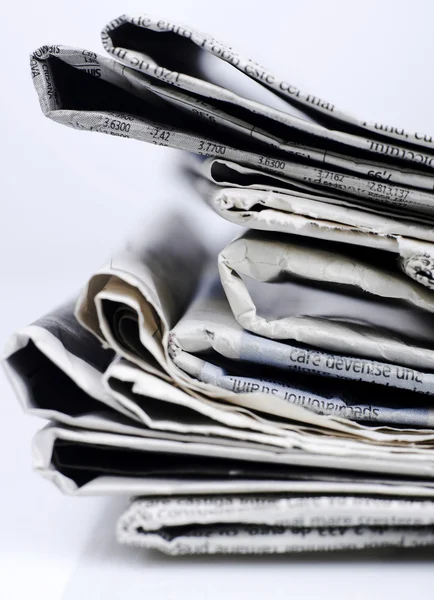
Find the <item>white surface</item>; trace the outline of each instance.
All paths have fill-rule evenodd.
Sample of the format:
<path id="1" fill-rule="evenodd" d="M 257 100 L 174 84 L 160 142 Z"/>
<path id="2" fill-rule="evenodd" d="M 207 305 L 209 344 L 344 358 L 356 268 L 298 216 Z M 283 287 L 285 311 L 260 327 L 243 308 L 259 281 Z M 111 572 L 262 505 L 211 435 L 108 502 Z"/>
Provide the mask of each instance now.
<path id="1" fill-rule="evenodd" d="M 268 0 L 203 2 L 198 0 L 160 0 L 154 3 L 108 0 L 104 2 L 42 0 L 2 5 L 2 93 L 0 97 L 2 121 L 2 200 L 0 218 L 0 265 L 1 280 L 0 345 L 14 329 L 35 319 L 56 303 L 73 294 L 86 277 L 131 230 L 136 230 L 150 209 L 154 214 L 176 203 L 196 204 L 174 175 L 169 177 L 164 170 L 180 158 L 175 151 L 102 135 L 86 134 L 63 128 L 41 117 L 30 76 L 27 55 L 41 44 L 63 43 L 100 51 L 99 30 L 108 21 L 126 11 L 146 11 L 187 22 L 228 42 L 298 85 L 362 117 L 434 134 L 433 20 L 434 6 L 430 1 L 322 1 Z M 113 522 L 127 501 L 96 499 L 74 499 L 60 496 L 56 490 L 31 472 L 29 447 L 31 436 L 40 423 L 23 417 L 1 373 L 1 418 L 0 467 L 4 491 L 0 498 L 0 598 L 74 599 L 101 598 L 203 599 L 284 598 L 412 598 L 415 594 L 427 592 L 434 584 L 433 553 L 374 556 L 355 560 L 344 557 L 303 559 L 283 558 L 169 559 L 156 554 L 116 547 L 113 540 Z M 228 227 L 205 209 L 200 210 L 203 227 L 216 246 Z M 73 156 L 85 159 L 86 169 L 75 169 Z M 122 172 L 129 172 L 130 182 L 127 187 Z"/>

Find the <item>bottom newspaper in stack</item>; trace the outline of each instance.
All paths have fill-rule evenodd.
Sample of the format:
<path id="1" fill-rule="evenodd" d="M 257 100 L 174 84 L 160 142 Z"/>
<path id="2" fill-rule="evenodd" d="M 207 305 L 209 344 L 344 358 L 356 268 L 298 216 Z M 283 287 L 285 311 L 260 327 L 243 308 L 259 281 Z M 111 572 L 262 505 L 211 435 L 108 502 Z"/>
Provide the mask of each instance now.
<path id="1" fill-rule="evenodd" d="M 273 553 L 393 546 L 410 547 L 434 544 L 434 457 L 432 339 L 434 293 L 413 280 L 378 251 L 374 261 L 368 252 L 325 241 L 306 246 L 301 238 L 278 238 L 251 232 L 229 245 L 219 256 L 219 272 L 188 225 L 176 216 L 160 227 L 139 247 L 130 246 L 92 276 L 76 302 L 68 303 L 15 334 L 5 350 L 5 367 L 25 411 L 51 421 L 36 436 L 33 447 L 34 468 L 66 493 L 80 495 L 123 495 L 136 498 L 118 523 L 118 539 L 124 543 L 156 548 L 169 553 Z"/>
<path id="2" fill-rule="evenodd" d="M 156 548 L 173 555 L 213 553 L 263 554 L 297 552 L 355 550 L 372 548 L 428 546 L 434 544 L 434 502 L 388 499 L 347 495 L 301 495 L 284 493 L 259 495 L 254 493 L 245 495 L 201 496 L 135 500 L 118 522 L 117 534 L 120 542 L 140 547 Z"/>

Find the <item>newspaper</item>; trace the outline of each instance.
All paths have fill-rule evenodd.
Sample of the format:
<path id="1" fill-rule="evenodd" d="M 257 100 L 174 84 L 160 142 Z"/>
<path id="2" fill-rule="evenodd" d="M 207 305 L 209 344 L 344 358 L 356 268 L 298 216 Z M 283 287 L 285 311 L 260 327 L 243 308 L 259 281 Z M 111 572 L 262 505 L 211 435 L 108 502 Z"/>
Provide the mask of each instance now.
<path id="1" fill-rule="evenodd" d="M 336 203 L 336 198 L 315 195 L 305 190 L 292 190 L 274 185 L 280 181 L 259 184 L 261 173 L 257 172 L 258 178 L 254 184 L 242 186 L 233 180 L 216 185 L 212 174 L 212 168 L 224 161 L 213 161 L 208 166 L 202 163 L 199 175 L 196 178 L 195 185 L 201 195 L 218 214 L 232 223 L 252 229 L 295 235 L 372 248 L 393 253 L 399 256 L 399 262 L 402 269 L 409 277 L 432 289 L 434 285 L 434 238 L 432 226 L 404 219 L 399 215 L 379 215 L 374 212 L 351 207 L 340 202 Z M 254 171 L 235 164 L 224 163 L 232 172 L 253 175 Z M 185 170 L 190 172 L 190 163 Z"/>
<path id="2" fill-rule="evenodd" d="M 340 110 L 336 106 L 310 94 L 305 94 L 294 86 L 273 75 L 264 68 L 250 60 L 243 57 L 232 48 L 215 40 L 212 36 L 197 31 L 183 24 L 177 24 L 163 18 L 156 18 L 146 14 L 124 15 L 114 20 L 105 27 L 102 33 L 102 38 L 105 49 L 121 61 L 153 77 L 180 88 L 184 88 L 204 96 L 226 101 L 230 104 L 238 104 L 253 112 L 253 108 L 258 109 L 258 103 L 250 102 L 246 99 L 211 83 L 208 79 L 202 80 L 190 74 L 197 74 L 197 66 L 204 51 L 208 52 L 239 70 L 288 101 L 302 109 L 312 119 L 298 119 L 290 115 L 288 122 L 294 129 L 299 128 L 302 132 L 342 142 L 355 147 L 358 143 L 361 149 L 380 152 L 380 148 L 371 148 L 370 142 L 352 135 L 333 130 L 331 133 L 312 121 L 322 115 L 336 122 L 334 126 L 339 130 L 339 122 L 344 123 L 376 133 L 380 132 L 383 138 L 393 138 L 422 147 L 433 148 L 434 144 L 431 136 L 409 132 L 396 128 L 364 122 Z M 169 61 L 175 66 L 186 69 L 186 73 L 169 71 L 157 63 L 159 57 Z M 279 111 L 271 111 L 263 116 L 278 121 Z M 170 33 L 171 52 L 164 52 L 164 43 L 168 38 Z M 420 164 L 421 160 L 407 155 L 406 159 Z M 384 154 L 399 156 L 399 154 L 390 150 Z M 184 52 L 176 52 L 179 48 Z"/>
<path id="3" fill-rule="evenodd" d="M 174 329 L 171 339 L 172 359 L 179 367 L 193 376 L 236 392 L 250 392 L 267 395 L 268 401 L 260 410 L 272 412 L 274 402 L 279 398 L 297 405 L 316 406 L 320 413 L 328 403 L 331 414 L 345 414 L 350 417 L 352 411 L 345 407 L 339 408 L 342 404 L 357 405 L 357 388 L 348 384 L 352 382 L 372 384 L 365 389 L 361 388 L 358 398 L 362 405 L 355 409 L 356 414 L 365 412 L 371 420 L 381 413 L 382 407 L 387 411 L 387 398 L 391 399 L 390 408 L 397 408 L 393 401 L 394 395 L 396 401 L 399 394 L 393 394 L 392 387 L 421 395 L 402 394 L 404 401 L 416 419 L 420 416 L 425 426 L 429 427 L 429 419 L 423 409 L 419 413 L 422 399 L 432 395 L 434 378 L 430 371 L 423 371 L 357 356 L 349 356 L 265 338 L 246 332 L 236 320 L 228 305 L 219 281 L 211 278 L 204 286 L 187 312 Z M 323 393 L 327 388 L 327 380 L 319 380 L 317 389 L 322 389 L 322 395 L 315 394 L 314 375 L 332 379 L 331 395 Z M 230 372 L 217 368 L 223 357 L 232 368 Z M 306 328 L 312 336 L 316 335 L 317 328 Z M 372 403 L 369 410 L 365 410 L 367 396 Z M 310 389 L 306 387 L 306 382 L 299 374 L 306 376 Z M 429 410 L 430 403 L 428 399 L 425 408 Z M 241 296 L 237 295 L 237 300 L 241 305 Z M 304 381 L 304 393 L 300 383 Z M 245 365 L 242 370 L 236 365 Z"/>
<path id="4" fill-rule="evenodd" d="M 357 210 L 356 215 L 362 210 L 362 219 L 369 219 L 369 215 L 378 215 L 391 217 L 409 224 L 414 223 L 420 225 L 432 224 L 434 220 L 427 214 L 423 220 L 418 216 L 402 208 L 381 205 L 377 206 L 359 199 L 356 206 L 353 198 L 350 194 L 335 188 L 324 189 L 304 181 L 303 182 L 284 176 L 280 173 L 265 172 L 262 168 L 248 166 L 220 158 L 214 158 L 202 159 L 194 155 L 186 155 L 182 165 L 182 171 L 195 181 L 196 187 L 212 190 L 212 184 L 226 188 L 253 189 L 264 191 L 292 194 L 304 198 L 330 204 L 337 207 L 341 206 Z M 368 216 L 363 214 L 368 212 Z"/>
<path id="5" fill-rule="evenodd" d="M 430 369 L 434 358 L 432 342 L 434 334 L 434 297 L 431 292 L 397 270 L 394 257 L 381 251 L 310 240 L 294 237 L 248 232 L 221 252 L 219 258 L 220 277 L 232 310 L 237 320 L 245 329 L 268 338 L 297 341 L 315 347 L 346 354 L 356 354 L 374 359 L 392 362 L 412 368 Z"/>
<path id="6" fill-rule="evenodd" d="M 118 521 L 117 536 L 121 543 L 138 547 L 155 548 L 172 555 L 228 553 L 246 554 L 287 553 L 321 551 L 356 550 L 372 548 L 433 546 L 434 542 L 433 520 L 434 516 L 432 501 L 393 500 L 368 497 L 334 496 L 300 496 L 283 494 L 278 496 L 263 495 L 206 497 L 201 496 L 169 498 L 139 499 L 134 501 Z"/>
<path id="7" fill-rule="evenodd" d="M 119 17 L 103 30 L 103 45 L 117 60 L 111 60 L 86 50 L 60 46 L 44 46 L 34 52 L 31 59 L 31 71 L 43 112 L 56 121 L 80 129 L 96 131 L 170 146 L 198 154 L 220 158 L 273 173 L 326 191 L 335 190 L 352 198 L 354 204 L 363 203 L 379 209 L 385 207 L 420 216 L 434 214 L 432 198 L 434 157 L 432 137 L 380 125 L 371 126 L 348 116 L 315 96 L 303 93 L 210 37 L 183 26 L 143 15 Z M 300 118 L 236 94 L 230 90 L 212 83 L 212 73 L 197 78 L 198 61 L 204 50 L 226 61 L 320 121 L 326 118 L 333 128 L 305 118 Z M 165 51 L 168 34 L 171 41 L 170 52 Z M 366 132 L 374 133 L 373 137 L 364 138 Z M 355 133 L 347 132 L 349 125 Z"/>
<path id="8" fill-rule="evenodd" d="M 148 430 L 140 435 L 114 432 L 107 429 L 96 430 L 51 424 L 35 435 L 33 446 L 33 466 L 39 474 L 57 485 L 66 494 L 161 494 L 167 482 L 180 492 L 184 484 L 187 490 L 191 482 L 195 483 L 195 489 L 201 493 L 230 491 L 232 482 L 232 491 L 245 492 L 244 482 L 257 482 L 259 487 L 249 487 L 254 491 L 272 484 L 278 492 L 289 488 L 283 482 L 292 482 L 296 489 L 316 482 L 316 489 L 324 490 L 328 485 L 358 492 L 375 489 L 379 494 L 396 495 L 434 495 L 432 450 L 408 452 L 384 451 L 360 443 L 347 447 L 326 442 L 322 448 L 304 449 L 279 449 L 260 444 L 232 439 Z M 157 478 L 162 485 L 152 487 Z"/>

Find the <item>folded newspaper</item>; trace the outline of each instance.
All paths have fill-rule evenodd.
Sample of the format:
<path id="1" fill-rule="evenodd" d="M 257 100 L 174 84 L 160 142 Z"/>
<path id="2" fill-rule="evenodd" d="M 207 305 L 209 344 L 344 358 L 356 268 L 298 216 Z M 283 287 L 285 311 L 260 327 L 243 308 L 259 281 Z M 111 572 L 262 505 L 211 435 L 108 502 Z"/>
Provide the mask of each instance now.
<path id="1" fill-rule="evenodd" d="M 130 507 L 118 522 L 118 541 L 174 554 L 211 553 L 273 553 L 434 545 L 434 142 L 431 136 L 356 119 L 331 103 L 306 93 L 208 35 L 157 17 L 126 15 L 112 21 L 102 32 L 103 45 L 112 58 L 66 46 L 44 46 L 31 55 L 31 71 L 44 115 L 70 127 L 185 149 L 191 154 L 182 166 L 190 187 L 222 217 L 247 229 L 213 258 L 183 213 L 168 215 L 140 244 L 130 243 L 89 279 L 77 297 L 12 336 L 5 350 L 5 369 L 25 411 L 51 421 L 33 440 L 34 468 L 68 495 L 115 494 L 133 497 Z M 269 105 L 231 90 L 234 69 L 269 90 Z M 224 87 L 218 83 L 217 58 L 228 67 Z"/>

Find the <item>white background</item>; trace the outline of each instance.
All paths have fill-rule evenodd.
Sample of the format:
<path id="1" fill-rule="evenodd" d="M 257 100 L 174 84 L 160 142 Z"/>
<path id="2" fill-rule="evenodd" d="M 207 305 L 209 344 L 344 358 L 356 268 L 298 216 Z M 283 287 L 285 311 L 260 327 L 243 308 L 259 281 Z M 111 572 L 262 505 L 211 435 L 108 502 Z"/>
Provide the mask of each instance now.
<path id="1" fill-rule="evenodd" d="M 125 12 L 148 12 L 168 19 L 179 20 L 210 33 L 257 60 L 302 89 L 314 93 L 359 116 L 434 134 L 434 5 L 429 1 L 312 1 L 160 0 L 143 5 L 129 0 L 72 0 L 23 0 L 2 5 L 1 66 L 1 163 L 0 264 L 0 345 L 14 329 L 27 324 L 76 291 L 86 278 L 129 233 L 141 227 L 145 236 L 148 217 L 177 204 L 191 208 L 199 203 L 180 183 L 175 170 L 180 157 L 176 151 L 112 137 L 73 131 L 43 118 L 31 83 L 27 55 L 39 45 L 60 43 L 101 51 L 99 31 L 109 20 Z M 1 372 L 0 377 L 0 598 L 82 599 L 95 598 L 205 599 L 308 598 L 409 598 L 421 594 L 430 597 L 434 584 L 433 553 L 386 555 L 353 559 L 348 557 L 175 559 L 115 546 L 112 526 L 128 500 L 68 498 L 30 471 L 30 440 L 39 423 L 22 414 Z M 217 248 L 229 228 L 201 206 L 198 221 Z"/>

